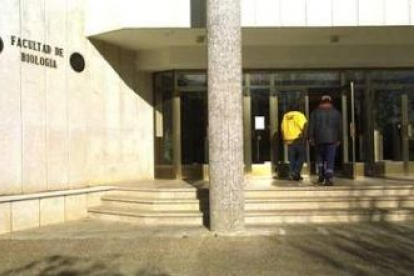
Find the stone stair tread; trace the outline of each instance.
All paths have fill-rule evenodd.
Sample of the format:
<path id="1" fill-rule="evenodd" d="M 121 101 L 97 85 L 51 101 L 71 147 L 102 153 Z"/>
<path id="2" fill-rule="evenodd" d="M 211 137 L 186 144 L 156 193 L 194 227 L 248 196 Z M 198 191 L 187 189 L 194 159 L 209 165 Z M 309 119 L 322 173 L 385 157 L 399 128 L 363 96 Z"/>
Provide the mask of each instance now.
<path id="1" fill-rule="evenodd" d="M 352 196 L 317 196 L 295 197 L 246 197 L 245 200 L 246 203 L 252 203 L 275 202 L 320 202 L 318 201 L 326 202 L 349 201 L 355 202 L 356 201 L 397 201 L 395 200 L 407 201 L 414 200 L 414 195 L 402 196 L 389 196 L 385 195 L 375 196 L 362 196 L 358 195 Z"/>
<path id="2" fill-rule="evenodd" d="M 115 215 L 122 215 L 142 217 L 199 217 L 203 216 L 202 212 L 198 211 L 161 211 L 141 210 L 131 207 L 119 207 L 102 205 L 94 207 L 87 208 L 89 212 L 99 213 L 103 213 Z"/>
<path id="3" fill-rule="evenodd" d="M 124 191 L 137 191 L 156 192 L 196 192 L 198 189 L 195 187 L 190 187 L 192 186 L 186 187 L 167 187 L 163 188 L 153 187 L 144 187 L 124 186 L 119 186 L 115 188 L 117 189 L 115 190 Z"/>
<path id="4" fill-rule="evenodd" d="M 361 214 L 384 213 L 414 213 L 414 208 L 401 208 L 397 209 L 389 208 L 375 208 L 371 209 L 357 208 L 353 208 L 351 209 L 317 209 L 283 210 L 257 210 L 245 211 L 246 217 L 271 216 L 296 216 L 319 215 L 324 215 L 328 216 L 332 215 L 355 214 Z"/>
<path id="5" fill-rule="evenodd" d="M 258 187 L 251 187 L 247 186 L 244 190 L 246 192 L 251 192 L 274 191 L 321 191 L 344 190 L 349 191 L 372 190 L 392 190 L 411 189 L 414 196 L 414 188 L 413 184 L 400 184 L 398 185 L 359 185 L 351 186 L 339 185 L 335 185 L 327 187 L 327 186 L 312 185 L 286 186 Z"/>
<path id="6" fill-rule="evenodd" d="M 129 202 L 134 203 L 155 204 L 172 204 L 193 203 L 199 203 L 200 201 L 199 199 L 195 198 L 194 199 L 188 198 L 182 198 L 178 197 L 174 198 L 163 198 L 155 197 L 153 198 L 145 197 L 130 195 L 107 195 L 102 197 L 103 202 L 104 201 L 114 201 Z"/>

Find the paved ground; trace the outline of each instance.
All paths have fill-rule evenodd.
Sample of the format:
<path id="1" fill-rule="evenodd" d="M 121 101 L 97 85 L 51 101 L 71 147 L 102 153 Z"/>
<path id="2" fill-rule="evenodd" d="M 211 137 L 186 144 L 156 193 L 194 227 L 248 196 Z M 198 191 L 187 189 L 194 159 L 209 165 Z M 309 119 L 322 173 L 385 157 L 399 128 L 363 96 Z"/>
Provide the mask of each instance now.
<path id="1" fill-rule="evenodd" d="M 95 275 L 124 276 L 217 275 L 377 275 L 414 275 L 414 223 L 394 224 L 363 224 L 320 226 L 293 226 L 268 229 L 250 229 L 245 233 L 230 237 L 215 236 L 205 229 L 188 229 L 178 231 L 174 229 L 154 229 L 150 230 L 125 224 L 90 221 L 83 221 L 63 225 L 44 227 L 39 229 L 0 236 L 0 276 L 20 275 L 49 276 L 88 276 Z"/>

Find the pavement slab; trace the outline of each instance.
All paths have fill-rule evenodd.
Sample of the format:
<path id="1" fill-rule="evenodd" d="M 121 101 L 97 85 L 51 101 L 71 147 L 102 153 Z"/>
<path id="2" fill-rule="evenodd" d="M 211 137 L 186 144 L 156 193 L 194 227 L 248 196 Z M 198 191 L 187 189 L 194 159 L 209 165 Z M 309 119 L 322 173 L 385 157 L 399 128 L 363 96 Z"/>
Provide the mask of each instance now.
<path id="1" fill-rule="evenodd" d="M 217 275 L 371 275 L 414 275 L 414 222 L 408 222 L 395 224 L 373 223 L 318 225 L 297 225 L 268 228 L 251 228 L 231 236 L 218 236 L 204 228 L 146 228 L 130 224 L 87 220 L 45 227 L 0 236 L 0 276 L 22 275 L 47 276 L 88 276 L 95 275 L 128 276 Z"/>

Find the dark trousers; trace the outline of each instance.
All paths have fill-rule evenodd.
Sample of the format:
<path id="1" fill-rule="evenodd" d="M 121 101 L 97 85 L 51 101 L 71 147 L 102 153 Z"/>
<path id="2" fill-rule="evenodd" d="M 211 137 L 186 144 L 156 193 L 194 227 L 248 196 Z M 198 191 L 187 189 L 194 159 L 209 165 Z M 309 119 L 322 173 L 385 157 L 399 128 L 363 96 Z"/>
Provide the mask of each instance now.
<path id="1" fill-rule="evenodd" d="M 334 169 L 335 157 L 337 145 L 329 143 L 330 144 L 322 144 L 316 145 L 315 150 L 316 148 L 316 160 L 318 168 L 319 176 L 321 178 L 323 178 L 327 180 L 331 179 L 334 175 Z"/>
<path id="2" fill-rule="evenodd" d="M 295 175 L 300 175 L 303 165 L 305 158 L 305 154 L 306 150 L 305 149 L 305 145 L 303 141 L 299 141 L 288 145 L 288 156 L 289 162 L 290 174 Z"/>

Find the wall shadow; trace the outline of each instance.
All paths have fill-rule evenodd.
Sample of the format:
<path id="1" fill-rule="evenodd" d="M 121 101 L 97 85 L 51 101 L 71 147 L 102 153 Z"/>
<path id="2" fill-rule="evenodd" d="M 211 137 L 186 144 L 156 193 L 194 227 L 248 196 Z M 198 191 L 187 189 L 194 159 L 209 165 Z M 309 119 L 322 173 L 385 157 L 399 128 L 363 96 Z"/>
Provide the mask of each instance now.
<path id="1" fill-rule="evenodd" d="M 0 276 L 28 275 L 35 276 L 99 276 L 103 275 L 108 276 L 128 276 L 125 274 L 121 273 L 103 261 L 99 261 L 88 258 L 83 258 L 72 256 L 58 255 L 54 255 L 44 259 L 31 262 L 23 266 L 0 273 Z M 136 272 L 128 275 L 137 276 L 170 276 L 170 274 L 148 264 L 146 267 L 137 269 Z"/>
<path id="2" fill-rule="evenodd" d="M 151 106 L 154 106 L 153 102 L 152 83 L 152 77 L 149 83 L 151 83 L 149 91 L 141 88 L 137 80 L 137 75 L 138 71 L 135 69 L 136 53 L 135 51 L 126 49 L 116 45 L 106 42 L 101 41 L 93 38 L 89 38 L 90 43 L 92 44 L 102 57 L 111 67 L 116 73 L 119 78 L 138 96 Z M 134 70 L 129 71 L 132 67 Z"/>
<path id="3" fill-rule="evenodd" d="M 329 235 L 322 238 L 316 238 L 308 239 L 307 243 L 299 242 L 294 242 L 290 244 L 302 254 L 304 254 L 324 266 L 329 266 L 339 271 L 345 275 L 382 275 L 405 276 L 413 275 L 414 267 L 414 241 L 411 230 L 411 236 L 407 236 L 408 231 L 404 231 L 399 227 L 394 225 L 380 224 L 375 224 L 375 227 L 368 227 L 364 230 L 359 230 L 357 234 L 353 230 L 349 231 L 346 227 L 339 227 L 333 230 L 329 230 Z M 362 229 L 367 226 L 361 226 Z"/>

